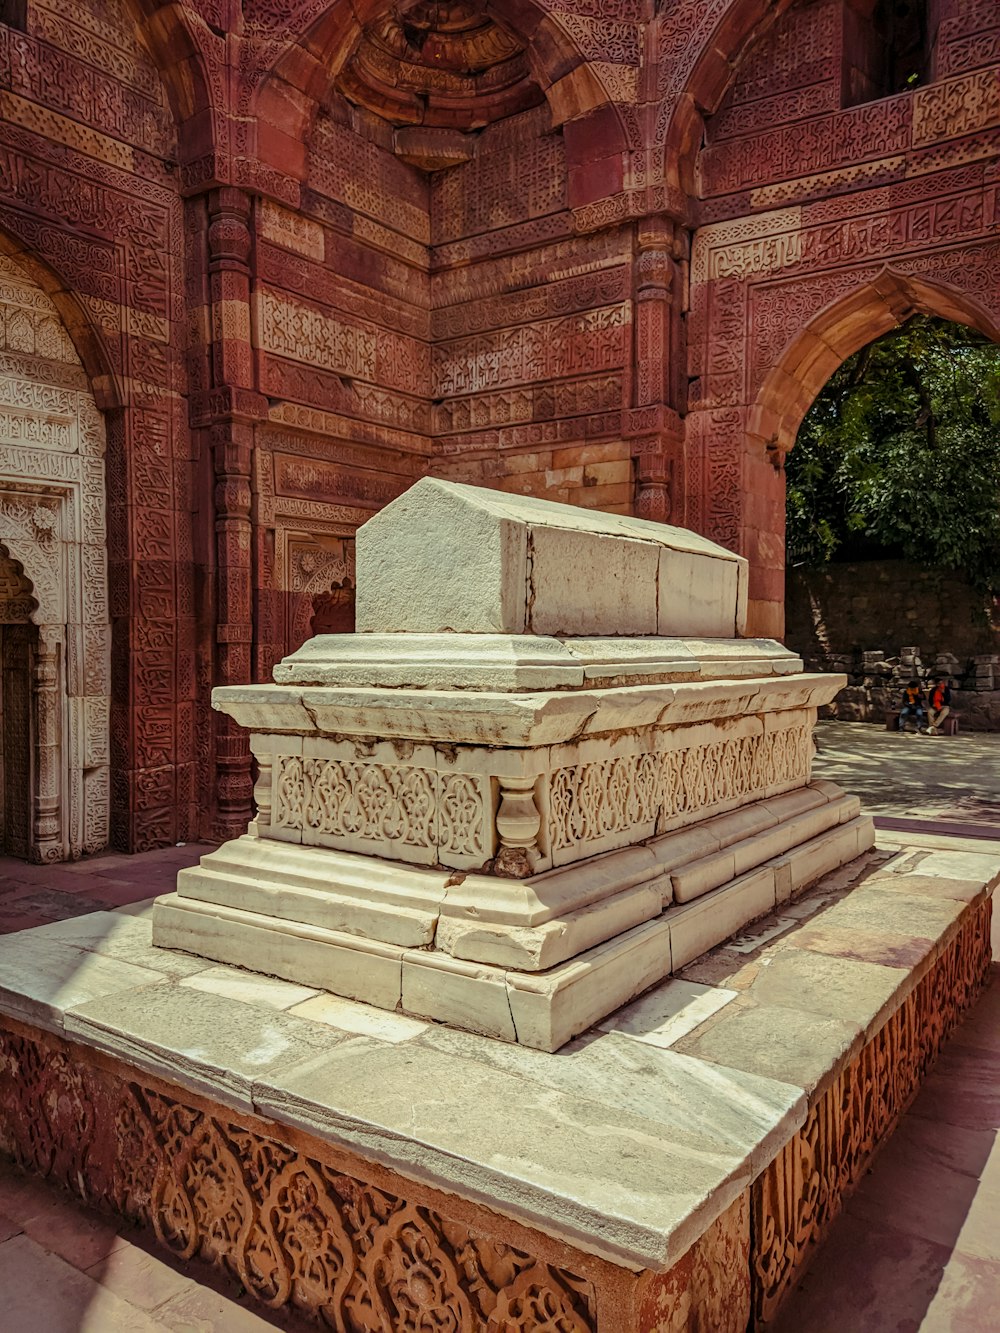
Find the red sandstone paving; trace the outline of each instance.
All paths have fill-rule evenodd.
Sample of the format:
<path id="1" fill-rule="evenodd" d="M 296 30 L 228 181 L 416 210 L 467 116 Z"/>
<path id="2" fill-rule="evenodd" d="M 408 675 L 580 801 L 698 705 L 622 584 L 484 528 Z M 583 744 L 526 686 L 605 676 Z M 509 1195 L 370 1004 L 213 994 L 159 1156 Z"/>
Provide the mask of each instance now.
<path id="1" fill-rule="evenodd" d="M 117 909 L 168 892 L 173 888 L 178 870 L 197 861 L 210 848 L 205 844 L 192 843 L 151 853 L 130 856 L 114 853 L 57 866 L 35 866 L 0 857 L 0 934 L 11 933 L 96 911 Z"/>

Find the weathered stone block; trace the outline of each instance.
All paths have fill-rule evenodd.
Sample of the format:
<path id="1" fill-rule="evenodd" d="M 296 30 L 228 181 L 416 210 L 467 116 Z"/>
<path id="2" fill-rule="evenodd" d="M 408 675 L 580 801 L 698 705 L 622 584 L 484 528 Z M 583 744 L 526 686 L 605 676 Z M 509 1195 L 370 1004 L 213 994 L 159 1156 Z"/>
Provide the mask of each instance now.
<path id="1" fill-rule="evenodd" d="M 617 516 L 425 478 L 358 530 L 356 627 L 360 633 L 443 632 L 573 635 L 651 635 L 732 637 L 740 633 L 746 616 L 746 561 L 689 531 L 622 516 Z"/>

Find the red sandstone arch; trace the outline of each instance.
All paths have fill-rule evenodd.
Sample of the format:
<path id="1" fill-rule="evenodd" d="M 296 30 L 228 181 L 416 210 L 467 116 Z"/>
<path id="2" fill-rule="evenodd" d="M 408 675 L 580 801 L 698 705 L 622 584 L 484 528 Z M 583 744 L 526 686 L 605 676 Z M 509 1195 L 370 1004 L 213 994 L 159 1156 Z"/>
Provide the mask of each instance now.
<path id="1" fill-rule="evenodd" d="M 367 23 L 389 7 L 390 0 L 334 0 L 326 11 L 285 50 L 260 86 L 253 105 L 257 123 L 257 154 L 262 163 L 300 181 L 306 178 L 308 144 L 312 122 Z M 597 156 L 606 157 L 626 149 L 626 133 L 613 99 L 567 29 L 534 0 L 487 0 L 485 12 L 523 41 L 532 74 L 548 101 L 556 125 L 602 111 Z"/>
<path id="2" fill-rule="evenodd" d="M 222 41 L 190 7 L 172 0 L 123 0 L 135 23 L 139 41 L 158 70 L 177 127 L 179 154 L 184 162 L 215 152 L 218 117 L 227 110 L 214 104 L 206 54 L 206 44 Z"/>
<path id="3" fill-rule="evenodd" d="M 664 148 L 664 169 L 668 183 L 679 186 L 690 194 L 694 193 L 695 164 L 701 144 L 704 118 L 717 110 L 736 76 L 740 59 L 748 49 L 796 0 L 709 0 L 710 8 L 717 10 L 717 23 L 707 39 L 689 14 L 689 44 L 678 53 L 676 79 L 661 107 L 657 135 Z M 667 10 L 659 21 L 663 24 L 686 19 L 683 7 L 679 6 L 673 11 Z"/>
<path id="4" fill-rule="evenodd" d="M 824 309 L 787 344 L 775 365 L 769 370 L 747 417 L 747 434 L 751 446 L 763 444 L 777 464 L 794 444 L 801 422 L 827 380 L 849 356 L 917 313 L 937 316 L 973 327 L 996 342 L 1000 342 L 1000 311 L 994 314 L 953 286 L 928 282 L 887 267 L 876 279 Z"/>
<path id="5" fill-rule="evenodd" d="M 23 238 L 15 234 L 19 215 L 9 212 L 4 215 L 4 229 L 0 229 L 0 251 L 16 261 L 46 294 L 55 306 L 87 374 L 97 406 L 103 411 L 121 407 L 126 400 L 104 337 L 85 310 L 69 282 Z"/>

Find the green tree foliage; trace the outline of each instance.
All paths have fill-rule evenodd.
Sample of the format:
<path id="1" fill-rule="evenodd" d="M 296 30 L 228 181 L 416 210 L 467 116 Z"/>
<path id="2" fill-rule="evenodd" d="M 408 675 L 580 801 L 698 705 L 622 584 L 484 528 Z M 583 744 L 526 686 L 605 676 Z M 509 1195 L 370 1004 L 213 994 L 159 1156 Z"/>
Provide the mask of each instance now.
<path id="1" fill-rule="evenodd" d="M 898 556 L 926 566 L 960 569 L 981 587 L 1000 587 L 1000 347 L 965 326 L 917 315 L 848 359 L 827 383 L 805 418 L 787 462 L 787 543 L 789 563 L 817 566 L 832 560 Z"/>

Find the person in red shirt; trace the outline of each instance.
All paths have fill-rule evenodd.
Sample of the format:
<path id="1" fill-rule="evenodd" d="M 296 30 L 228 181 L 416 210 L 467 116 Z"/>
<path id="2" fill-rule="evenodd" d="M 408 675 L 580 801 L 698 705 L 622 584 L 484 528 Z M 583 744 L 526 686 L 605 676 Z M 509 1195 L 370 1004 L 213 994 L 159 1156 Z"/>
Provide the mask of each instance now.
<path id="1" fill-rule="evenodd" d="M 951 697 L 951 691 L 946 677 L 939 676 L 930 692 L 928 703 L 928 718 L 927 735 L 939 735 L 938 727 L 950 713 Z"/>

